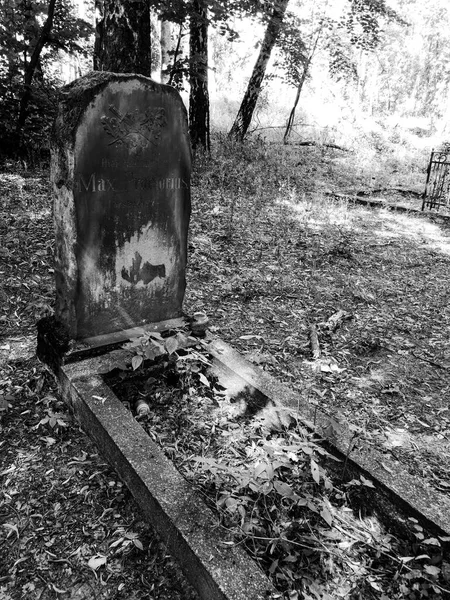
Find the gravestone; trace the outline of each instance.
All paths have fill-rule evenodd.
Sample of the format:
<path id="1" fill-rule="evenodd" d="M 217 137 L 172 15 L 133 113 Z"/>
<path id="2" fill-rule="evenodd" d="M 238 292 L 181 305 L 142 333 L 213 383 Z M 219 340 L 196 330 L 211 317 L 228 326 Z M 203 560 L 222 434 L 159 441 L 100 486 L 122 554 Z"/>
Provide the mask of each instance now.
<path id="1" fill-rule="evenodd" d="M 56 301 L 55 318 L 64 325 L 73 339 L 83 340 L 181 317 L 185 288 L 185 275 L 188 227 L 190 212 L 190 185 L 191 157 L 186 112 L 179 94 L 171 87 L 159 84 L 143 76 L 94 72 L 63 88 L 59 112 L 55 126 L 52 154 L 51 179 L 55 196 L 54 213 L 56 232 Z"/>

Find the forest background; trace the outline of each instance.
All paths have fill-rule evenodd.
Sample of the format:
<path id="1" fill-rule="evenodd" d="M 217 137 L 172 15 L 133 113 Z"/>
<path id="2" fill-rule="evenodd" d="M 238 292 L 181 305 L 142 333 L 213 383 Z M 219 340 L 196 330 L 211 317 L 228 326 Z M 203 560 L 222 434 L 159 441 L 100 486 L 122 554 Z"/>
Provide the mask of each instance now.
<path id="1" fill-rule="evenodd" d="M 210 132 L 227 132 L 240 139 L 255 132 L 266 140 L 305 141 L 336 144 L 350 150 L 381 152 L 394 142 L 398 159 L 407 150 L 430 148 L 448 135 L 449 101 L 449 10 L 444 0 L 395 0 L 388 4 L 382 0 L 286 1 L 224 0 L 217 2 L 171 0 L 160 2 L 117 2 L 1 0 L 0 7 L 0 155 L 35 162 L 48 155 L 50 130 L 56 110 L 59 87 L 92 69 L 140 72 L 179 88 L 189 105 L 193 146 L 210 147 Z"/>

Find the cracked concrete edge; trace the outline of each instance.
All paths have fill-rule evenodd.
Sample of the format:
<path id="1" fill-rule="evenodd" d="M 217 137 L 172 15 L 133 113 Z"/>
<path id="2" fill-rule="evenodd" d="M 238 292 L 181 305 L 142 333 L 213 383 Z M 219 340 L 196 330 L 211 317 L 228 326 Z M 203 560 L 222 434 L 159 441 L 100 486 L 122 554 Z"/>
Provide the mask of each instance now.
<path id="1" fill-rule="evenodd" d="M 203 600 L 261 600 L 273 597 L 275 590 L 265 575 L 240 547 L 231 545 L 211 510 L 207 508 L 199 494 L 178 472 L 159 447 L 154 443 L 95 371 L 101 361 L 97 358 L 62 367 L 59 374 L 59 381 L 64 398 L 72 408 L 83 429 L 96 444 L 100 452 L 118 474 L 130 490 L 147 519 L 167 545 L 169 552 L 179 563 L 187 578 Z"/>
<path id="2" fill-rule="evenodd" d="M 336 421 L 304 400 L 299 393 L 292 390 L 246 360 L 230 346 L 221 340 L 215 339 L 205 346 L 214 358 L 218 371 L 227 370 L 234 380 L 238 377 L 270 399 L 274 405 L 287 407 L 295 412 L 302 422 L 319 435 L 325 448 L 332 454 L 346 462 L 352 472 L 361 473 L 375 483 L 377 496 L 374 501 L 384 505 L 383 511 L 398 509 L 404 513 L 402 518 L 413 517 L 418 519 L 424 527 L 441 536 L 450 536 L 450 498 L 427 486 L 423 480 L 413 476 L 374 445 L 358 439 L 358 446 L 349 453 L 347 449 L 352 448 L 353 434 L 346 423 Z"/>

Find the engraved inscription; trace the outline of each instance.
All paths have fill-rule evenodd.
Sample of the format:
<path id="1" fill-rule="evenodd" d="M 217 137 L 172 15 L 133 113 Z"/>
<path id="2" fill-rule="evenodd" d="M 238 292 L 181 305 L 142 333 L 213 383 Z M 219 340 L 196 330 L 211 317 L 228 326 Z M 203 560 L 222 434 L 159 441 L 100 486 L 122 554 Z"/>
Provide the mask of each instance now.
<path id="1" fill-rule="evenodd" d="M 183 179 L 179 178 L 168 178 L 164 179 L 146 178 L 136 178 L 132 180 L 135 189 L 166 189 L 170 190 L 181 189 L 187 189 L 188 185 Z"/>
<path id="2" fill-rule="evenodd" d="M 98 176 L 95 172 L 88 175 L 79 174 L 74 183 L 74 189 L 78 192 L 87 192 L 92 193 L 113 191 L 114 192 L 120 192 L 155 189 L 162 190 L 171 190 L 188 189 L 188 183 L 181 178 L 167 178 L 163 179 L 149 178 L 133 178 L 120 180 L 117 178 L 107 178 L 103 176 Z"/>
<path id="3" fill-rule="evenodd" d="M 150 168 L 154 166 L 153 159 L 156 157 L 150 157 L 147 163 L 142 160 L 143 159 L 133 160 L 128 157 L 123 160 L 102 158 L 101 164 L 102 168 L 119 168 L 123 169 L 132 168 Z"/>
<path id="4" fill-rule="evenodd" d="M 120 146 L 125 145 L 135 148 L 142 145 L 142 138 L 151 144 L 156 146 L 160 139 L 162 130 L 167 124 L 167 120 L 164 108 L 148 108 L 143 114 L 137 109 L 131 112 L 121 113 L 111 104 L 108 109 L 112 116 L 102 116 L 101 121 L 105 132 L 112 138 L 108 145 L 115 145 Z"/>
<path id="5" fill-rule="evenodd" d="M 109 179 L 101 177 L 96 177 L 96 173 L 92 173 L 89 177 L 87 176 L 79 175 L 79 177 L 76 181 L 74 186 L 76 191 L 95 192 L 116 191 L 113 182 Z"/>
<path id="6" fill-rule="evenodd" d="M 132 267 L 126 270 L 124 266 L 121 272 L 122 278 L 130 283 L 137 284 L 140 280 L 146 285 L 152 281 L 157 277 L 164 278 L 166 277 L 165 264 L 153 265 L 147 261 L 142 266 L 142 256 L 137 252 L 135 252 L 135 256 L 132 262 Z"/>

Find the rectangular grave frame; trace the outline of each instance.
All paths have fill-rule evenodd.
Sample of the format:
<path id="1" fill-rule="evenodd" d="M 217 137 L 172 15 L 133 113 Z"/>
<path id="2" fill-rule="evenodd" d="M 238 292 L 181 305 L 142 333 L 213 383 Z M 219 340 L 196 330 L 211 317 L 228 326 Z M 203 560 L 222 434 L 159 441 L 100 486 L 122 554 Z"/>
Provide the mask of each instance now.
<path id="1" fill-rule="evenodd" d="M 269 582 L 257 568 L 255 588 L 245 588 L 243 596 L 241 585 L 229 588 L 229 565 L 220 566 L 221 559 L 245 565 L 244 574 L 240 571 L 234 575 L 234 582 L 241 582 L 253 573 L 248 556 L 242 559 L 219 549 L 220 559 L 211 573 L 209 559 L 205 565 L 203 550 L 198 553 L 196 545 L 183 538 L 186 532 L 177 529 L 177 518 L 173 519 L 164 507 L 165 499 L 158 496 L 162 490 L 159 482 L 153 490 L 151 478 L 143 481 L 136 469 L 129 473 L 128 452 L 134 452 L 130 428 L 135 432 L 137 426 L 149 442 L 150 451 L 146 455 L 146 461 L 168 461 L 126 409 L 99 375 L 111 370 L 129 354 L 120 348 L 102 355 L 61 363 L 55 373 L 64 399 L 76 416 L 84 430 L 129 488 L 149 521 L 163 538 L 203 600 L 262 600 L 271 588 Z M 378 449 L 363 442 L 349 454 L 348 449 L 351 445 L 352 433 L 344 422 L 336 433 L 332 419 L 268 374 L 247 361 L 229 345 L 219 339 L 208 338 L 204 345 L 205 349 L 213 358 L 212 370 L 222 384 L 236 393 L 245 389 L 267 399 L 267 407 L 289 408 L 296 412 L 301 423 L 316 434 L 317 441 L 335 458 L 328 461 L 326 465 L 337 476 L 344 465 L 349 477 L 357 478 L 361 475 L 373 482 L 375 487 L 371 491 L 371 503 L 380 518 L 390 525 L 405 527 L 408 517 L 414 517 L 421 526 L 436 536 L 450 537 L 450 500 L 445 495 L 429 489 L 392 461 Z M 223 539 L 215 524 L 209 527 L 207 523 L 201 526 L 202 531 L 206 531 L 206 542 L 217 549 Z M 210 509 L 205 509 L 206 521 L 212 525 Z M 149 502 L 158 508 L 154 515 L 148 507 Z M 139 490 L 151 495 L 142 501 Z M 127 448 L 121 446 L 121 439 L 132 445 Z M 110 411 L 109 420 L 102 417 Z M 114 431 L 108 430 L 111 422 Z M 389 465 L 388 471 L 383 465 Z"/>
<path id="2" fill-rule="evenodd" d="M 56 376 L 64 399 L 73 411 L 84 430 L 132 492 L 148 520 L 166 542 L 172 554 L 179 562 L 203 600 L 261 600 L 274 591 L 268 580 L 241 550 L 228 544 L 213 515 L 177 472 L 162 452 L 151 440 L 102 380 L 100 374 L 113 367 L 116 361 L 130 355 L 117 347 L 134 335 L 146 330 L 163 332 L 183 326 L 185 322 L 180 315 L 175 318 L 80 338 L 72 348 L 60 346 L 50 332 L 38 334 L 38 354 Z M 391 474 L 380 465 L 388 460 L 377 448 L 361 446 L 348 455 L 353 435 L 344 423 L 337 434 L 331 418 L 302 400 L 299 396 L 247 361 L 221 340 L 213 340 L 204 345 L 214 359 L 213 371 L 234 390 L 248 389 L 265 397 L 269 406 L 285 407 L 296 411 L 300 420 L 317 435 L 319 440 L 332 455 L 345 462 L 347 469 L 357 477 L 361 474 L 375 483 L 374 495 L 381 510 L 392 515 L 405 513 L 416 518 L 425 527 L 437 535 L 450 536 L 450 501 L 444 495 L 431 493 L 405 472 L 392 469 Z M 111 76 L 120 82 L 137 76 L 106 74 L 92 74 L 94 84 L 101 87 Z M 99 185 L 97 179 L 85 179 L 86 191 Z M 98 191 L 104 192 L 115 184 L 103 180 Z M 73 181 L 61 181 L 56 177 L 55 186 L 75 185 Z M 143 186 L 159 186 L 157 180 L 149 180 Z M 185 513 L 188 504 L 194 520 L 187 519 Z M 66 322 L 74 317 L 70 314 Z"/>

